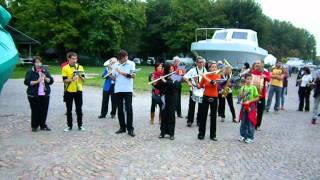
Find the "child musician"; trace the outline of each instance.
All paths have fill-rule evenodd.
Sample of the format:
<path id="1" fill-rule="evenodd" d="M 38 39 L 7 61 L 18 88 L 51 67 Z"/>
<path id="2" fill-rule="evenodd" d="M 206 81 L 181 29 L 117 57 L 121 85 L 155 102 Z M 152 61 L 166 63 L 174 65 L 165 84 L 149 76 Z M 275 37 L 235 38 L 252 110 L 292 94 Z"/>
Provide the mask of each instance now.
<path id="1" fill-rule="evenodd" d="M 240 128 L 240 135 L 239 141 L 243 141 L 246 143 L 253 143 L 254 141 L 254 135 L 256 123 L 256 103 L 259 99 L 259 94 L 257 89 L 255 85 L 251 85 L 252 77 L 251 75 L 247 75 L 245 82 L 245 85 L 241 87 L 240 92 L 240 97 L 242 100 L 242 105 L 240 113 L 240 119 L 241 123 Z"/>

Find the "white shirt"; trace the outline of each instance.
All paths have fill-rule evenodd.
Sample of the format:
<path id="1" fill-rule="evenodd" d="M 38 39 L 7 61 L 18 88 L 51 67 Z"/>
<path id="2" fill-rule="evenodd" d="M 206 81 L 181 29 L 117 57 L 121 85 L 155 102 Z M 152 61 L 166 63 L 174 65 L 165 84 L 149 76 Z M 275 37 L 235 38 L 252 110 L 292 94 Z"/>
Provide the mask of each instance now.
<path id="1" fill-rule="evenodd" d="M 307 74 L 303 75 L 300 86 L 302 87 L 306 87 L 307 84 L 311 82 L 312 82 L 313 79 L 311 74 Z"/>
<path id="2" fill-rule="evenodd" d="M 121 92 L 133 92 L 133 78 L 128 78 L 124 76 L 119 74 L 116 70 L 117 67 L 119 67 L 119 70 L 128 74 L 131 74 L 135 69 L 135 63 L 131 61 L 127 60 L 124 65 L 122 65 L 118 62 L 114 64 L 112 74 L 116 79 L 115 82 L 114 92 L 116 93 Z"/>
<path id="3" fill-rule="evenodd" d="M 196 78 L 198 78 L 198 82 L 199 84 L 202 78 L 202 75 L 207 72 L 205 68 L 203 66 L 202 69 L 197 68 L 199 67 L 195 67 L 191 69 L 184 75 L 184 78 L 191 79 L 191 81 L 192 85 L 196 86 L 197 84 L 194 79 L 196 79 L 191 77 L 193 77 L 199 75 L 201 76 L 197 77 Z"/>

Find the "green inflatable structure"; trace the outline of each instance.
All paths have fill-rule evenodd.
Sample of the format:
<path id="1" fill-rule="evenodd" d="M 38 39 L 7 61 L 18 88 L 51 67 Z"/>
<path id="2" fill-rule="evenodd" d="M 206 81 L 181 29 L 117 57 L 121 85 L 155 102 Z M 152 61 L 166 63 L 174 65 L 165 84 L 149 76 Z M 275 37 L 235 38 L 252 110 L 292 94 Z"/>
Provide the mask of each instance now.
<path id="1" fill-rule="evenodd" d="M 11 36 L 5 29 L 11 18 L 11 16 L 1 5 L 0 7 L 0 94 L 2 89 L 5 82 L 7 81 L 11 74 L 19 58 L 18 56 L 18 52 Z"/>

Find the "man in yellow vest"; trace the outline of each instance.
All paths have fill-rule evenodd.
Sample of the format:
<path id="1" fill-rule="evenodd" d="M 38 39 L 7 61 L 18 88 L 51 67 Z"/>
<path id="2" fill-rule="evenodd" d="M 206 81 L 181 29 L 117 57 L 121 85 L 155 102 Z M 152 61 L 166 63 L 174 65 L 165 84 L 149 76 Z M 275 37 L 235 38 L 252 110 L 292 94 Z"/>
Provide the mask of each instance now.
<path id="1" fill-rule="evenodd" d="M 82 131 L 86 130 L 82 127 L 82 111 L 83 97 L 82 99 L 83 84 L 85 77 L 84 68 L 80 65 L 77 62 L 78 58 L 77 54 L 73 52 L 70 52 L 67 54 L 68 64 L 63 67 L 62 70 L 62 74 L 63 80 L 65 84 L 65 98 L 67 110 L 67 123 L 68 127 L 63 130 L 66 132 L 71 131 L 73 126 L 72 121 L 73 121 L 72 117 L 72 113 L 73 99 L 75 102 L 77 118 L 78 128 L 81 132 Z"/>

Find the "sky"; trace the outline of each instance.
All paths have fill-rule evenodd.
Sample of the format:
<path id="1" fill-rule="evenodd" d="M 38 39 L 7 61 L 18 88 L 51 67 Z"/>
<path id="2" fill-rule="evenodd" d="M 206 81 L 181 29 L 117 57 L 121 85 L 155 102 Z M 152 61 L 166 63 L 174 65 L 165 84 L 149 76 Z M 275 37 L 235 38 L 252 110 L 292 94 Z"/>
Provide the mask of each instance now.
<path id="1" fill-rule="evenodd" d="M 263 10 L 263 13 L 273 19 L 277 19 L 279 20 L 291 22 L 294 26 L 305 29 L 315 36 L 316 41 L 317 45 L 317 55 L 320 56 L 320 12 L 319 14 L 320 8 L 317 4 L 319 4 L 317 0 L 261 0 L 256 0 L 261 6 Z"/>

